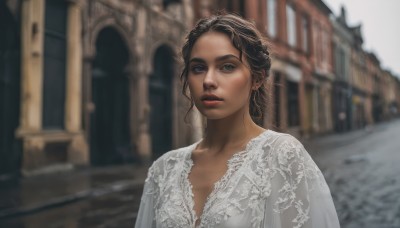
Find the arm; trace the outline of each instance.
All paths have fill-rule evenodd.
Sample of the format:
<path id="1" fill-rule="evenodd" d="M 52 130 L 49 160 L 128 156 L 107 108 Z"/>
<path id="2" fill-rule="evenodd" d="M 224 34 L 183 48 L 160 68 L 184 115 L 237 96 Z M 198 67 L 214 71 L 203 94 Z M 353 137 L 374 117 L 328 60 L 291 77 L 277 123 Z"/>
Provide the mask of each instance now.
<path id="1" fill-rule="evenodd" d="M 147 178 L 144 185 L 144 188 L 138 213 L 135 225 L 136 228 L 149 228 L 156 227 L 154 218 L 155 216 L 155 197 L 157 193 L 155 181 L 154 183 L 153 171 L 152 166 L 149 170 Z"/>
<path id="2" fill-rule="evenodd" d="M 267 198 L 265 206 L 264 227 L 283 228 L 338 228 L 340 227 L 337 215 L 329 189 L 321 172 L 302 145 L 298 140 L 291 136 L 287 135 L 281 135 L 274 143 L 271 148 L 269 166 L 271 169 L 271 194 Z"/>

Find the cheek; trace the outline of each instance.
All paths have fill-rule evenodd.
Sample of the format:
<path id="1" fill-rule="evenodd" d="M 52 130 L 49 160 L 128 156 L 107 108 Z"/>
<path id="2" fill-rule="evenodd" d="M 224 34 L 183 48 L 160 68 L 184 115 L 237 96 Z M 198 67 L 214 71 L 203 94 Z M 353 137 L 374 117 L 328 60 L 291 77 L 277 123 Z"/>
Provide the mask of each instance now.
<path id="1" fill-rule="evenodd" d="M 251 85 L 250 80 L 247 78 L 237 78 L 239 79 L 232 80 L 229 84 L 230 89 L 234 95 L 239 95 L 244 98 L 245 96 L 247 99 L 247 94 L 249 94 Z"/>
<path id="2" fill-rule="evenodd" d="M 194 79 L 189 77 L 187 83 L 188 81 L 188 86 L 190 93 L 191 94 L 194 99 L 197 94 L 198 96 L 199 91 L 198 84 Z"/>

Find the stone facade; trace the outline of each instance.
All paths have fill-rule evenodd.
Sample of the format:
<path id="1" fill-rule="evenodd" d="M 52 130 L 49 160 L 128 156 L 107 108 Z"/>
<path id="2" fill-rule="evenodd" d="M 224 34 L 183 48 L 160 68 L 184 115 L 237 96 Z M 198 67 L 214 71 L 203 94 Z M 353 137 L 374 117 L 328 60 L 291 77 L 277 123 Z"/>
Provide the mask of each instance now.
<path id="1" fill-rule="evenodd" d="M 28 175 L 43 171 L 50 166 L 57 169 L 69 167 L 70 164 L 77 165 L 86 164 L 88 161 L 88 146 L 84 138 L 80 122 L 81 112 L 80 93 L 81 95 L 81 46 L 75 42 L 80 42 L 80 7 L 77 2 L 69 2 L 66 9 L 68 16 L 67 22 L 66 51 L 65 64 L 69 67 L 65 74 L 66 85 L 65 86 L 66 95 L 65 106 L 65 129 L 55 129 L 47 130 L 42 128 L 43 114 L 43 89 L 44 59 L 45 3 L 43 0 L 21 1 L 21 88 L 20 121 L 18 129 L 16 131 L 16 136 L 22 140 L 22 165 L 21 169 L 23 174 Z M 77 22 L 79 22 L 75 27 L 71 25 Z M 56 152 L 53 148 L 57 148 Z"/>
<path id="2" fill-rule="evenodd" d="M 188 116 L 189 125 L 183 121 L 189 104 L 182 94 L 179 76 L 180 65 L 174 61 L 178 54 L 185 34 L 193 25 L 195 20 L 211 15 L 222 9 L 239 14 L 254 21 L 259 29 L 270 39 L 273 62 L 267 86 L 270 93 L 265 118 L 261 123 L 264 127 L 291 133 L 298 137 L 307 137 L 314 134 L 357 128 L 396 116 L 400 110 L 400 83 L 390 71 L 381 69 L 379 61 L 375 54 L 364 51 L 361 26 L 348 27 L 344 13 L 330 22 L 331 11 L 322 0 L 220 0 L 151 0 L 147 1 L 103 0 L 8 0 L 0 2 L 0 31 L 5 31 L 6 35 L 0 37 L 0 155 L 0 174 L 17 173 L 31 175 L 49 171 L 70 169 L 77 166 L 110 164 L 133 161 L 149 161 L 172 149 L 186 145 L 202 137 L 203 120 L 196 110 Z"/>
<path id="3" fill-rule="evenodd" d="M 22 148 L 14 153 L 20 153 L 21 163 L 14 170 L 29 175 L 55 170 L 68 169 L 74 166 L 97 164 L 101 156 L 106 157 L 116 162 L 153 159 L 161 154 L 154 155 L 154 146 L 165 145 L 159 149 L 168 150 L 182 146 L 196 140 L 188 131 L 195 131 L 183 122 L 187 107 L 187 102 L 181 94 L 181 88 L 179 78 L 179 65 L 175 61 L 185 33 L 192 24 L 192 4 L 190 0 L 172 1 L 153 0 L 149 1 L 99 0 L 93 1 L 74 0 L 70 1 L 60 0 L 49 2 L 45 0 L 9 0 L 2 6 L 16 18 L 20 27 L 21 59 L 20 69 L 21 73 L 21 96 L 18 126 L 15 130 L 16 139 L 21 142 Z M 61 63 L 65 68 L 64 94 L 63 120 L 59 128 L 46 128 L 44 121 L 49 109 L 45 109 L 44 99 L 54 95 L 46 91 L 44 79 L 51 66 L 47 65 L 46 45 L 52 44 L 47 38 L 49 33 L 47 27 L 54 23 L 48 15 L 52 15 L 51 8 L 46 5 L 54 3 L 66 15 L 65 30 L 57 35 L 64 44 L 65 60 Z M 111 152 L 119 155 L 97 154 L 96 150 L 104 150 L 105 145 Z M 157 108 L 157 103 L 163 104 L 163 97 L 168 97 L 168 103 Z M 152 120 L 158 123 L 152 125 Z"/>

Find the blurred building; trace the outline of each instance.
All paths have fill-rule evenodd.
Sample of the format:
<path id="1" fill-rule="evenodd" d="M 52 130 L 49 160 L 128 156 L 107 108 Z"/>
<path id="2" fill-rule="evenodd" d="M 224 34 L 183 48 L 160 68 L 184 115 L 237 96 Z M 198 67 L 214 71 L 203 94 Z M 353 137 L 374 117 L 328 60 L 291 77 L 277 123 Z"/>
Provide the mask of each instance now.
<path id="1" fill-rule="evenodd" d="M 399 117 L 400 115 L 400 78 L 395 78 L 394 80 L 396 81 L 395 98 L 396 96 L 395 101 L 393 105 L 393 107 L 392 109 L 395 116 Z"/>
<path id="2" fill-rule="evenodd" d="M 350 130 L 352 121 L 352 90 L 350 73 L 351 65 L 351 53 L 353 41 L 351 30 L 347 23 L 347 17 L 345 9 L 342 6 L 341 13 L 338 17 L 333 17 L 332 22 L 334 30 L 333 36 L 334 70 L 335 76 L 333 94 L 333 110 L 334 129 L 339 132 Z"/>
<path id="3" fill-rule="evenodd" d="M 387 70 L 383 70 L 382 79 L 381 89 L 384 93 L 383 98 L 383 116 L 384 120 L 389 120 L 395 117 L 396 113 L 397 106 L 396 97 L 396 89 L 398 89 L 398 87 L 396 84 L 396 79 L 391 72 L 391 71 Z"/>
<path id="4" fill-rule="evenodd" d="M 257 26 L 270 40 L 273 57 L 270 78 L 270 97 L 266 118 L 263 124 L 280 131 L 285 131 L 297 136 L 306 136 L 317 133 L 332 131 L 332 83 L 333 79 L 332 58 L 332 26 L 329 19 L 331 11 L 321 0 L 288 1 L 281 0 L 217 1 L 205 1 L 197 0 L 194 4 L 202 7 L 195 8 L 195 16 L 209 15 L 222 10 L 239 14 L 246 18 L 253 20 Z M 208 6 L 208 12 L 204 9 Z"/>
<path id="5" fill-rule="evenodd" d="M 334 131 L 345 131 L 362 127 L 382 120 L 391 113 L 397 113 L 393 97 L 397 97 L 394 89 L 383 91 L 383 80 L 387 84 L 391 80 L 395 86 L 395 75 L 383 77 L 379 59 L 374 54 L 363 50 L 363 40 L 361 25 L 351 26 L 347 24 L 346 12 L 343 7 L 339 16 L 335 17 L 322 0 L 224 0 L 220 1 L 204 0 L 195 0 L 193 4 L 195 19 L 201 18 L 223 11 L 238 14 L 255 22 L 260 31 L 264 33 L 269 39 L 273 56 L 270 78 L 268 83 L 270 94 L 270 98 L 267 105 L 266 116 L 262 124 L 267 127 L 305 137 L 314 134 L 319 134 Z"/>
<path id="6" fill-rule="evenodd" d="M 313 133 L 321 133 L 330 132 L 333 130 L 332 109 L 332 95 L 333 91 L 332 86 L 334 78 L 333 69 L 333 55 L 332 46 L 333 28 L 329 18 L 332 12 L 321 0 L 314 0 L 312 1 L 315 13 L 311 15 L 312 19 L 312 37 L 311 42 L 314 46 L 314 49 L 312 61 L 314 66 L 313 77 L 313 82 L 314 91 L 313 106 L 316 106 L 313 117 L 311 118 L 318 119 L 318 124 L 316 129 L 315 127 Z"/>
<path id="7" fill-rule="evenodd" d="M 181 91 L 178 64 L 174 61 L 186 31 L 192 24 L 192 9 L 190 0 L 161 0 L 141 1 L 109 0 L 7 0 L 0 2 L 0 107 L 1 111 L 0 128 L 0 174 L 15 173 L 21 172 L 26 175 L 68 168 L 78 165 L 102 165 L 119 163 L 134 160 L 138 158 L 151 159 L 173 148 L 185 145 L 191 140 L 191 135 L 184 133 L 189 129 L 182 121 L 187 110 L 185 98 L 179 95 Z"/>
<path id="8" fill-rule="evenodd" d="M 366 61 L 367 61 L 367 73 L 366 77 L 369 78 L 368 83 L 369 81 L 370 102 L 369 107 L 367 111 L 372 120 L 368 121 L 370 123 L 375 123 L 383 120 L 383 93 L 381 84 L 382 80 L 382 71 L 380 67 L 380 62 L 374 53 L 368 53 Z"/>
<path id="9" fill-rule="evenodd" d="M 189 126 L 184 121 L 189 102 L 181 94 L 179 75 L 179 64 L 175 61 L 185 34 L 197 19 L 209 16 L 221 10 L 238 14 L 255 22 L 260 31 L 269 38 L 273 60 L 268 85 L 270 93 L 265 117 L 260 124 L 279 131 L 288 132 L 298 137 L 354 129 L 398 116 L 400 111 L 400 81 L 389 71 L 381 68 L 379 60 L 374 53 L 364 51 L 361 25 L 351 26 L 347 25 L 345 9 L 336 18 L 322 0 L 147 0 L 2 0 L 0 5 L 0 174 L 21 173 L 28 175 L 83 165 L 104 165 L 132 161 L 155 159 L 168 150 L 189 144 L 202 136 L 202 120 L 197 111 L 189 116 Z"/>
<path id="10" fill-rule="evenodd" d="M 352 101 L 352 114 L 353 112 L 352 121 L 352 128 L 356 129 L 366 126 L 366 110 L 365 106 L 367 101 L 367 97 L 366 88 L 367 84 L 366 81 L 367 75 L 366 54 L 362 47 L 363 43 L 363 39 L 361 31 L 361 25 L 352 27 L 353 42 L 351 58 L 351 63 Z"/>

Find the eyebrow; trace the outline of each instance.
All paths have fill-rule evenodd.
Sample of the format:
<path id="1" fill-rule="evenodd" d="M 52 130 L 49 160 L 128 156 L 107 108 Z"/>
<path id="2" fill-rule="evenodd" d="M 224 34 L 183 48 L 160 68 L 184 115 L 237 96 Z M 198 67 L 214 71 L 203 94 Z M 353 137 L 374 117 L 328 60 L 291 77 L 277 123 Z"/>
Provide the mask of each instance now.
<path id="1" fill-rule="evenodd" d="M 215 59 L 217 61 L 222 61 L 232 58 L 238 59 L 241 63 L 241 60 L 236 56 L 232 54 L 227 54 L 229 55 L 220 56 Z M 198 62 L 205 63 L 206 61 L 204 59 L 196 57 L 195 57 L 191 59 L 190 59 L 189 63 L 194 62 Z"/>

